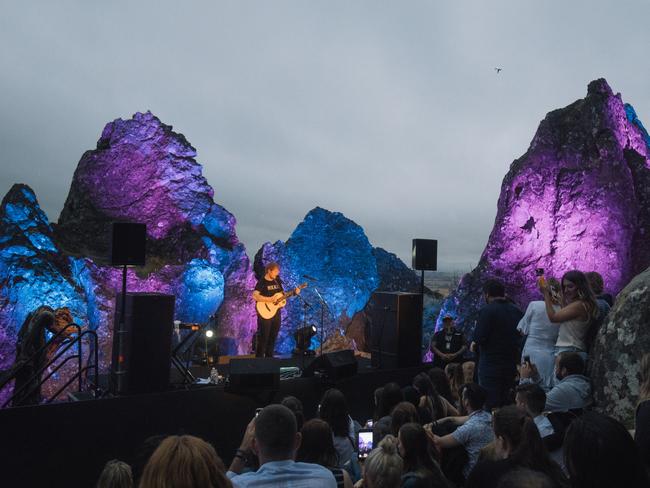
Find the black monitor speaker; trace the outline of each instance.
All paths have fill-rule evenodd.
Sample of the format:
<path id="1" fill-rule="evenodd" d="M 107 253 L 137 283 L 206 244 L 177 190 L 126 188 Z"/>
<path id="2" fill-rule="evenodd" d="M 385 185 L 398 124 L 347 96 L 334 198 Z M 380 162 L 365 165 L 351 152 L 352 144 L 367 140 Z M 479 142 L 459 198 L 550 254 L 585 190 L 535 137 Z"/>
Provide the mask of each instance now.
<path id="1" fill-rule="evenodd" d="M 111 265 L 116 266 L 134 265 L 139 266 L 145 265 L 146 247 L 146 224 L 134 223 L 115 222 L 112 226 L 111 245 Z"/>
<path id="2" fill-rule="evenodd" d="M 358 366 L 353 350 L 343 350 L 324 354 L 314 359 L 303 371 L 303 376 L 307 377 L 312 376 L 317 371 L 326 376 L 329 380 L 334 381 L 344 378 L 356 375 Z"/>
<path id="3" fill-rule="evenodd" d="M 127 293 L 124 310 L 124 321 L 120 332 L 120 316 L 123 297 L 121 293 L 116 296 L 116 302 L 111 370 L 111 388 L 114 394 L 123 395 L 166 391 L 168 387 L 171 364 L 171 339 L 173 327 L 175 296 L 171 295 L 152 293 Z"/>
<path id="4" fill-rule="evenodd" d="M 412 239 L 412 268 L 417 270 L 432 271 L 437 271 L 437 240 L 429 239 Z"/>
<path id="5" fill-rule="evenodd" d="M 269 390 L 275 390 L 279 388 L 280 376 L 280 364 L 278 360 L 273 358 L 249 358 L 243 359 L 232 358 L 229 364 L 230 371 L 229 378 L 229 390 L 232 391 L 245 390 L 243 391 L 264 389 Z"/>
<path id="6" fill-rule="evenodd" d="M 374 292 L 368 305 L 368 317 L 370 322 L 371 338 L 370 344 L 372 366 L 381 369 L 392 369 L 417 366 L 421 365 L 422 347 L 422 325 L 421 318 L 422 302 L 420 294 L 397 292 Z"/>

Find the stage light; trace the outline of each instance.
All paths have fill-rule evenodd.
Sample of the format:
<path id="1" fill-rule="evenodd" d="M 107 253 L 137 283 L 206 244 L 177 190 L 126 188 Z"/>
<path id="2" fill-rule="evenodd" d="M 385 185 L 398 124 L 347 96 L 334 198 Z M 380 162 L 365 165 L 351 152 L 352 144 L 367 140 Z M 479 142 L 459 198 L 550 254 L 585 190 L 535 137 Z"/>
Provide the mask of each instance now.
<path id="1" fill-rule="evenodd" d="M 207 338 L 211 338 L 215 335 L 214 334 L 213 330 L 209 329 L 208 328 L 205 332 L 206 339 Z"/>
<path id="2" fill-rule="evenodd" d="M 312 337 L 316 335 L 317 330 L 315 326 L 311 325 L 312 326 L 306 326 L 299 329 L 294 333 L 294 337 L 296 344 L 296 346 L 293 353 L 297 355 L 310 355 L 315 353 L 314 351 L 309 349 L 311 342 Z"/>

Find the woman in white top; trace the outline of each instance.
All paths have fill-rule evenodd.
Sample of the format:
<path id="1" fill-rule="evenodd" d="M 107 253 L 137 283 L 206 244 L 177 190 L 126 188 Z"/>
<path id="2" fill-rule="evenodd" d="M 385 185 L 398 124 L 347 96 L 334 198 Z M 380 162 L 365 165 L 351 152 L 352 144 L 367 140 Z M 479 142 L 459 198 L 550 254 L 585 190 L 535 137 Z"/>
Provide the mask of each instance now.
<path id="1" fill-rule="evenodd" d="M 531 363 L 536 365 L 541 379 L 541 387 L 548 391 L 554 386 L 555 348 L 559 330 L 558 325 L 551 322 L 546 311 L 546 303 L 542 300 L 530 302 L 524 316 L 519 323 L 517 328 L 522 335 L 527 337 L 522 353 L 522 364 L 525 357 L 529 357 Z M 561 294 L 559 280 L 550 277 L 547 284 L 553 305 L 553 309 L 556 313 L 560 308 Z"/>
<path id="2" fill-rule="evenodd" d="M 556 355 L 566 351 L 577 352 L 586 360 L 587 356 L 586 336 L 589 327 L 598 315 L 598 308 L 595 296 L 586 278 L 585 274 L 576 270 L 566 272 L 562 279 L 562 286 L 564 306 L 559 310 L 554 309 L 552 299 L 548 285 L 544 284 L 544 291 L 546 310 L 550 322 L 560 325 L 555 351 Z"/>

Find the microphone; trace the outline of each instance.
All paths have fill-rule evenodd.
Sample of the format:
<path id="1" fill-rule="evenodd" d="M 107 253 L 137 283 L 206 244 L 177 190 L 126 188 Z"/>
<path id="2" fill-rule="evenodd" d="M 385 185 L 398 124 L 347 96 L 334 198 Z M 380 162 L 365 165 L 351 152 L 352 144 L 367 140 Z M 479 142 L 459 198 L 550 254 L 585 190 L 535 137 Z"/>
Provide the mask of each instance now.
<path id="1" fill-rule="evenodd" d="M 313 281 L 317 282 L 318 280 L 315 278 L 309 275 L 303 274 L 302 277 L 307 279 Z"/>

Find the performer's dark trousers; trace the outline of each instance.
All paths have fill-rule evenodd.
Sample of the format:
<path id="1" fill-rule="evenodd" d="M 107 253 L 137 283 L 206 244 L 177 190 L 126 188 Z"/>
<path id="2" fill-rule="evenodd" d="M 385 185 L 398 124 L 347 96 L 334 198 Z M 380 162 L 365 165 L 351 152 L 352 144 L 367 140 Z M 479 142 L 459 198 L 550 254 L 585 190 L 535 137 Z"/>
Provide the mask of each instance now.
<path id="1" fill-rule="evenodd" d="M 281 314 L 279 310 L 274 317 L 270 319 L 264 319 L 258 315 L 257 319 L 258 323 L 256 349 L 256 357 L 273 357 L 275 347 L 275 343 L 278 335 L 281 323 Z"/>

